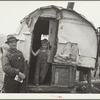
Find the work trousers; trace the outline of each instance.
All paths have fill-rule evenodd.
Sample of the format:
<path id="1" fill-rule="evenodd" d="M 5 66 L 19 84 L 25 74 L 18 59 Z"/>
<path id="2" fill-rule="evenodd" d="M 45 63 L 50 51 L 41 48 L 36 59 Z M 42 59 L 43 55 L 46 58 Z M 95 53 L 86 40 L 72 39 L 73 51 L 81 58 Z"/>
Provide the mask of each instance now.
<path id="1" fill-rule="evenodd" d="M 43 84 L 43 82 L 45 78 L 48 71 L 49 65 L 49 64 L 45 62 L 40 62 L 42 63 L 38 62 L 35 69 L 34 82 L 36 84 L 40 84 L 38 83 Z"/>

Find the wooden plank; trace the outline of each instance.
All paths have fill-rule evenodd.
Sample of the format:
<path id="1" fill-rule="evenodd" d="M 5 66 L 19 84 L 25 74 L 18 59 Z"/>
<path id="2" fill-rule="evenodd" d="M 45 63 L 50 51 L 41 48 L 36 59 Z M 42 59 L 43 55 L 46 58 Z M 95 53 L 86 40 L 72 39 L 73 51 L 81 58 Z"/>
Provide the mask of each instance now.
<path id="1" fill-rule="evenodd" d="M 51 46 L 52 46 L 49 59 L 48 58 L 48 62 L 52 63 L 53 61 L 54 56 L 55 54 L 56 46 L 55 45 L 57 33 L 57 23 L 58 25 L 57 20 L 50 20 L 49 31 L 49 41 Z"/>
<path id="2" fill-rule="evenodd" d="M 76 67 L 75 66 L 60 64 L 55 64 L 55 62 L 52 66 L 52 85 L 59 86 L 66 86 L 71 87 L 75 85 L 76 71 Z"/>
<path id="3" fill-rule="evenodd" d="M 26 87 L 26 92 L 31 93 L 70 93 L 71 92 L 73 88 L 69 88 L 64 86 L 65 87 L 53 86 L 37 86 L 33 85 L 29 85 L 27 86 Z"/>
<path id="4" fill-rule="evenodd" d="M 91 92 L 91 69 L 88 69 L 87 76 L 88 87 L 88 89 L 89 87 L 88 92 Z"/>
<path id="5" fill-rule="evenodd" d="M 51 85 L 54 85 L 55 77 L 55 66 L 56 65 L 52 64 L 52 74 Z"/>

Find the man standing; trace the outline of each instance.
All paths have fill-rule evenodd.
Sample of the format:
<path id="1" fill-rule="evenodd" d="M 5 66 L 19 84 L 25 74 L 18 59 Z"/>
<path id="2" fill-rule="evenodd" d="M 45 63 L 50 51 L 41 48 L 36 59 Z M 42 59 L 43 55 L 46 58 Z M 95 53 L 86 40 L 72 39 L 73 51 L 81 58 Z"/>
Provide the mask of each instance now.
<path id="1" fill-rule="evenodd" d="M 7 37 L 7 41 L 4 43 L 7 43 L 9 47 L 8 53 L 7 51 L 2 57 L 2 67 L 5 74 L 4 82 L 4 86 L 3 87 L 5 91 L 5 93 L 19 93 L 21 91 L 23 84 L 24 79 L 25 81 L 26 73 L 27 69 L 26 71 L 26 65 L 24 57 L 21 51 L 17 50 L 17 43 L 18 39 L 12 35 L 10 35 Z"/>

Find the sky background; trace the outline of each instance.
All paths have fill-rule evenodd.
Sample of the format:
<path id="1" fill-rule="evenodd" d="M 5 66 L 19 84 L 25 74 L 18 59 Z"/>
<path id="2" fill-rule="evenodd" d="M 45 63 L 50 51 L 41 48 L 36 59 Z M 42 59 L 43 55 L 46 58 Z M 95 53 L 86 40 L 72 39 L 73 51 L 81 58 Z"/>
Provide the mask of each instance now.
<path id="1" fill-rule="evenodd" d="M 11 34 L 15 33 L 18 28 L 19 24 L 20 24 L 20 20 L 21 20 L 27 15 L 35 10 L 40 7 L 51 5 L 62 6 L 60 7 L 66 8 L 68 3 L 69 2 L 75 2 L 74 6 L 74 10 L 83 15 L 90 21 L 93 23 L 96 28 L 100 26 L 100 12 L 99 14 L 100 6 L 100 1 L 4 1 L 0 1 L 0 34 Z"/>

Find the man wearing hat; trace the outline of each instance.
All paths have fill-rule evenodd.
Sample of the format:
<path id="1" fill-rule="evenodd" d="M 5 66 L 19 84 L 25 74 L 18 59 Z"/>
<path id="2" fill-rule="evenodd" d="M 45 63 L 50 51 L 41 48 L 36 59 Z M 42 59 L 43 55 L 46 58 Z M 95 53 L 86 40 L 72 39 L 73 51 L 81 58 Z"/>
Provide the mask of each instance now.
<path id="1" fill-rule="evenodd" d="M 17 43 L 18 39 L 16 39 L 16 37 L 12 35 L 10 35 L 7 37 L 7 41 L 4 43 L 8 44 L 9 48 L 9 50 L 3 55 L 2 60 L 2 67 L 5 74 L 4 82 L 4 86 L 3 86 L 6 94 L 7 93 L 17 93 L 21 92 L 22 88 L 26 75 L 26 70 L 27 72 L 26 67 L 26 65 L 24 57 L 21 51 L 17 50 Z"/>

